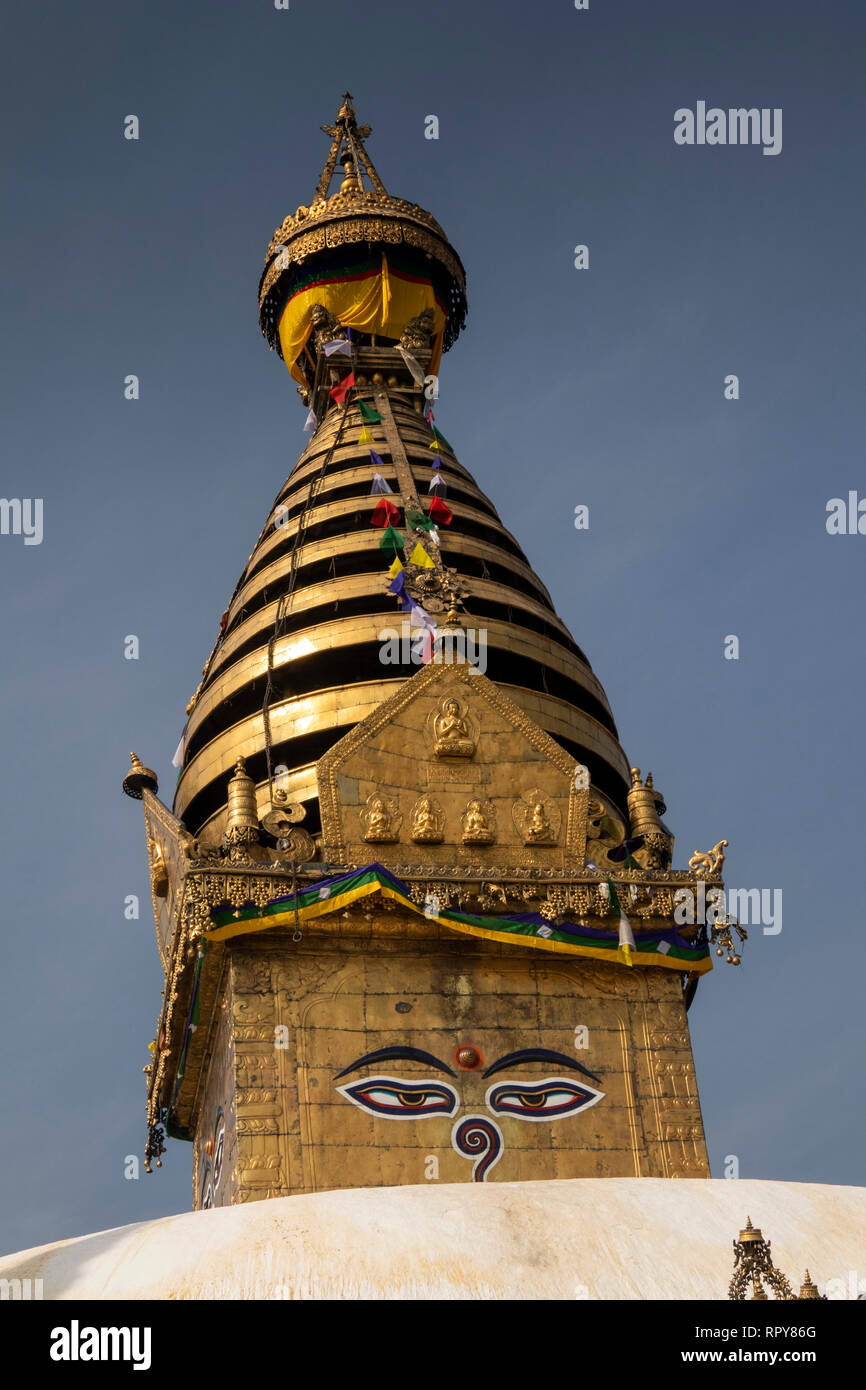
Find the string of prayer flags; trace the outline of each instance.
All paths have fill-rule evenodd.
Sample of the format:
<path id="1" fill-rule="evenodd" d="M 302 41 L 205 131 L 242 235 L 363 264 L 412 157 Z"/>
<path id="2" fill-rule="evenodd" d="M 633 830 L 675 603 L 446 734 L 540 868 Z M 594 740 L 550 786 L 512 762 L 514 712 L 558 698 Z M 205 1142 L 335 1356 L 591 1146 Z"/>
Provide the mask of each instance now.
<path id="1" fill-rule="evenodd" d="M 371 494 L 381 493 L 380 494 L 392 493 L 393 490 L 385 478 L 379 472 L 375 472 L 373 476 L 371 488 Z"/>
<path id="2" fill-rule="evenodd" d="M 403 359 L 404 363 L 412 376 L 418 384 L 423 386 L 425 382 L 425 373 L 415 357 L 404 348 L 398 346 L 398 351 Z"/>
<path id="3" fill-rule="evenodd" d="M 303 427 L 304 432 L 314 433 L 318 425 L 318 421 L 314 411 L 311 407 L 308 413 L 305 423 Z"/>
<path id="4" fill-rule="evenodd" d="M 428 486 L 428 492 L 432 492 L 441 490 L 443 492 L 447 490 L 447 486 L 446 482 L 442 476 L 438 474 L 434 474 Z"/>
<path id="5" fill-rule="evenodd" d="M 431 501 L 428 514 L 431 519 L 438 524 L 449 525 L 453 518 L 453 514 L 448 506 L 440 499 L 438 495 L 434 495 Z"/>
<path id="6" fill-rule="evenodd" d="M 382 495 L 370 515 L 370 524 L 377 527 L 391 528 L 393 524 L 399 520 L 400 512 L 399 508 Z"/>
<path id="7" fill-rule="evenodd" d="M 427 569 L 435 569 L 435 563 L 431 558 L 420 542 L 417 542 L 409 558 L 409 563 L 416 566 Z"/>
<path id="8" fill-rule="evenodd" d="M 358 405 L 362 421 L 366 424 L 382 423 L 382 415 L 364 401 L 359 399 Z"/>
<path id="9" fill-rule="evenodd" d="M 392 550 L 395 555 L 404 553 L 405 543 L 401 534 L 389 525 L 384 532 L 378 547 L 384 551 Z"/>
<path id="10" fill-rule="evenodd" d="M 374 437 L 369 428 L 364 424 L 357 440 L 359 444 L 365 444 L 369 445 L 375 442 Z"/>
<path id="11" fill-rule="evenodd" d="M 339 404 L 344 402 L 349 392 L 355 385 L 355 375 L 354 371 L 350 371 L 343 379 L 330 389 L 329 393 L 335 402 Z"/>
<path id="12" fill-rule="evenodd" d="M 337 353 L 344 353 L 350 355 L 352 350 L 351 343 L 346 339 L 336 339 L 324 344 L 323 349 L 326 356 L 329 357 Z"/>
<path id="13" fill-rule="evenodd" d="M 398 557 L 395 556 L 394 560 L 388 570 L 389 577 L 393 579 L 404 569 Z"/>
<path id="14" fill-rule="evenodd" d="M 440 447 L 444 447 L 453 453 L 453 448 L 437 428 L 434 424 L 432 427 L 433 437 L 428 447 L 438 451 Z"/>

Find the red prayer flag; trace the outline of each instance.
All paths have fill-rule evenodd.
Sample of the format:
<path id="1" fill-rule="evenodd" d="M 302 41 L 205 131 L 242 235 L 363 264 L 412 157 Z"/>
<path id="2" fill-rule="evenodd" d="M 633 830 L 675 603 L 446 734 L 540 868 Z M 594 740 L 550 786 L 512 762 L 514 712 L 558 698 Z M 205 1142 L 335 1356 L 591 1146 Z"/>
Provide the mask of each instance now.
<path id="1" fill-rule="evenodd" d="M 335 386 L 330 389 L 329 393 L 336 403 L 343 403 L 348 393 L 355 385 L 355 376 L 354 371 L 352 371 Z"/>
<path id="2" fill-rule="evenodd" d="M 370 515 L 370 523 L 375 526 L 385 528 L 398 521 L 400 516 L 400 509 L 383 495 L 377 503 Z"/>
<path id="3" fill-rule="evenodd" d="M 437 496 L 433 496 L 429 508 L 429 517 L 440 524 L 446 525 L 450 524 L 453 518 L 453 514 L 449 507 Z"/>

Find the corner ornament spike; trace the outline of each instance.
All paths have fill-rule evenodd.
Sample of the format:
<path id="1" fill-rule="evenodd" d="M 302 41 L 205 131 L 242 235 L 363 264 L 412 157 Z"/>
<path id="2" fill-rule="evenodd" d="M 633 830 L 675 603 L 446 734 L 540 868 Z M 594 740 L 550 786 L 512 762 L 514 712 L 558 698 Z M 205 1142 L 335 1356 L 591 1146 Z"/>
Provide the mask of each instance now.
<path id="1" fill-rule="evenodd" d="M 143 765 L 135 753 L 130 752 L 131 766 L 124 779 L 122 785 L 123 792 L 132 799 L 141 800 L 145 788 L 156 794 L 158 790 L 158 781 L 155 772 Z"/>

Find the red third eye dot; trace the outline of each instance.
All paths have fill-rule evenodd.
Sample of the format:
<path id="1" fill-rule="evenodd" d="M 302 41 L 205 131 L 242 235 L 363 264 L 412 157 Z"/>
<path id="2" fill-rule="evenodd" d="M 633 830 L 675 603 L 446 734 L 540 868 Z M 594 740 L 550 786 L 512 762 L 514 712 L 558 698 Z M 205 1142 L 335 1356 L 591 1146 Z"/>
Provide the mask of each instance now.
<path id="1" fill-rule="evenodd" d="M 483 1063 L 483 1057 L 481 1051 L 473 1045 L 461 1044 L 455 1050 L 453 1059 L 456 1065 L 462 1070 L 475 1070 Z"/>

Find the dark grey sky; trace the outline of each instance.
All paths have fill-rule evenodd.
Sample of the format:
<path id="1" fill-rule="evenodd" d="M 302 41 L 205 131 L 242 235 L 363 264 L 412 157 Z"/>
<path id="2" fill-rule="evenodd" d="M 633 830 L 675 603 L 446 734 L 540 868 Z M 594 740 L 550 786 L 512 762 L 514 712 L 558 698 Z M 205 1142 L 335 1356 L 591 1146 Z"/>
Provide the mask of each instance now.
<path id="1" fill-rule="evenodd" d="M 254 0 L 70 4 L 6 7 L 2 100 L 5 138 L 3 496 L 44 498 L 44 543 L 0 535 L 3 769 L 2 1113 L 0 1251 L 188 1208 L 189 1147 L 173 1142 L 162 1173 L 125 1182 L 124 1157 L 143 1148 L 143 1067 L 161 998 L 140 810 L 119 793 L 130 747 L 157 769 L 170 802 L 173 752 L 221 613 L 279 486 L 303 445 L 303 412 L 285 368 L 266 349 L 256 323 L 256 283 L 272 228 L 312 194 L 328 145 L 320 131 L 349 87 L 385 185 L 436 214 L 468 267 L 468 331 L 444 363 L 438 423 L 512 527 L 607 690 L 627 753 L 665 792 L 680 864 L 725 836 L 728 886 L 784 891 L 781 935 L 752 930 L 742 969 L 720 968 L 703 981 L 690 1018 L 714 1176 L 737 1154 L 742 1176 L 842 1183 L 863 1182 L 863 911 L 856 879 L 863 857 L 863 588 L 866 536 L 827 536 L 826 500 L 866 486 L 863 464 L 864 10 L 858 2 L 593 0 L 587 13 L 565 0 L 408 4 Z M 673 111 L 697 104 L 783 109 L 783 151 L 675 146 Z M 123 401 L 125 374 L 140 375 L 141 400 Z M 124 897 L 141 895 L 141 921 L 124 921 Z M 725 374 L 740 375 L 741 400 L 723 400 Z M 590 245 L 590 270 L 573 269 L 574 244 Z M 123 140 L 123 117 L 140 116 L 141 140 Z M 740 636 L 740 661 L 723 660 L 725 635 Z M 139 635 L 141 660 L 123 660 L 125 635 Z M 572 527 L 576 504 L 590 505 L 590 531 Z M 424 116 L 440 116 L 439 142 L 424 140 Z"/>

